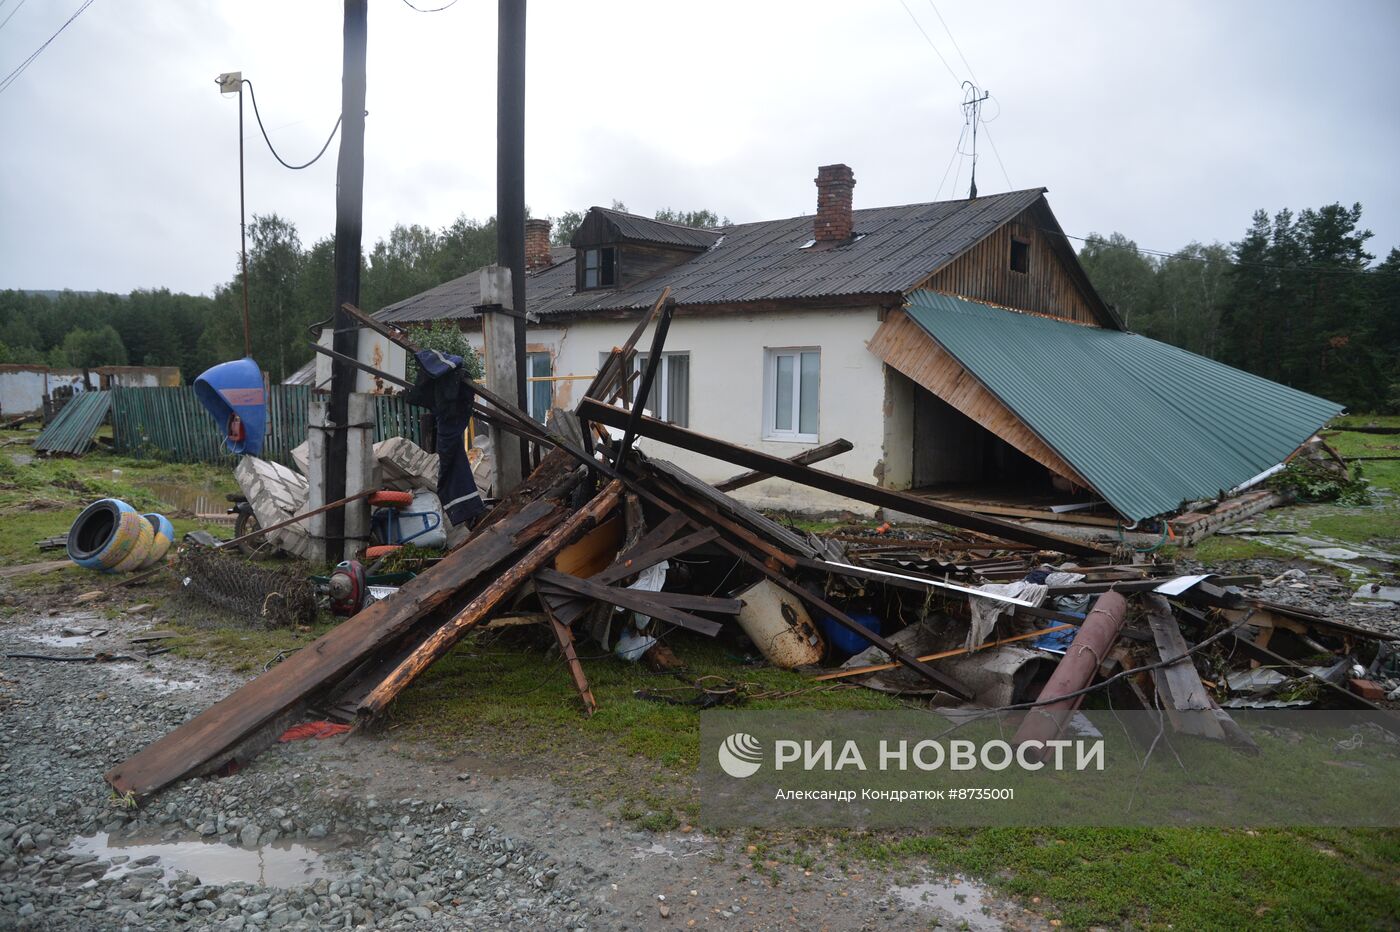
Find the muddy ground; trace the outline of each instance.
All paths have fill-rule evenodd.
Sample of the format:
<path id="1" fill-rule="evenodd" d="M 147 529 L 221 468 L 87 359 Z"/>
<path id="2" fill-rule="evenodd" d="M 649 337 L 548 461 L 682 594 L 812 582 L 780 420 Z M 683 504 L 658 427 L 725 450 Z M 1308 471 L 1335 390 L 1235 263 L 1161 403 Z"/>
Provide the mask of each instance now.
<path id="1" fill-rule="evenodd" d="M 1048 922 L 966 880 L 936 876 L 906 865 L 887 873 L 771 864 L 757 872 L 742 837 L 710 837 L 690 828 L 654 834 L 623 822 L 601 809 L 574 803 L 542 772 L 524 772 L 486 760 L 445 756 L 434 748 L 384 734 L 281 743 L 231 777 L 185 782 L 133 809 L 109 792 L 101 773 L 235 688 L 244 678 L 168 655 L 147 658 L 128 638 L 159 625 L 161 619 L 127 615 L 115 620 L 66 608 L 18 612 L 0 627 L 3 652 L 82 656 L 104 651 L 137 659 L 95 663 L 0 659 L 0 928 L 61 929 L 581 928 L 600 929 L 688 928 L 805 929 L 1043 928 Z M 107 629 L 98 637 L 65 636 L 64 630 Z"/>

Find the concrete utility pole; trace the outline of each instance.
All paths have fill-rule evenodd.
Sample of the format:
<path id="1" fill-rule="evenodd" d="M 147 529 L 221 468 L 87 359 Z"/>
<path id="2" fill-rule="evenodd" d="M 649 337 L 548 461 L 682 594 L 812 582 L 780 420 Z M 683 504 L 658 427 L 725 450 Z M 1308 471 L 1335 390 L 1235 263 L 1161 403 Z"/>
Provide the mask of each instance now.
<path id="1" fill-rule="evenodd" d="M 363 200 L 367 27 L 367 0 L 344 0 L 341 140 L 339 151 L 334 252 L 335 287 L 332 348 L 345 357 L 358 359 L 358 334 L 353 320 L 341 308 L 346 302 L 359 307 Z M 326 451 L 321 464 L 324 471 L 324 501 L 334 501 L 345 497 L 347 482 L 347 433 L 349 401 L 358 374 L 354 367 L 338 359 L 333 360 Z M 346 515 L 343 507 L 329 511 L 325 519 L 326 559 L 334 564 L 344 558 Z"/>
<path id="2" fill-rule="evenodd" d="M 526 0 L 498 0 L 497 203 L 497 264 L 511 273 L 512 302 L 501 301 L 503 307 L 512 307 L 511 312 L 487 312 L 484 323 L 489 369 L 487 373 L 488 387 L 506 397 L 515 397 L 522 411 L 528 409 L 526 391 L 526 289 L 524 229 L 524 144 Z M 523 477 L 528 443 L 493 427 L 492 440 L 497 472 L 496 495 L 503 495 L 519 484 Z"/>

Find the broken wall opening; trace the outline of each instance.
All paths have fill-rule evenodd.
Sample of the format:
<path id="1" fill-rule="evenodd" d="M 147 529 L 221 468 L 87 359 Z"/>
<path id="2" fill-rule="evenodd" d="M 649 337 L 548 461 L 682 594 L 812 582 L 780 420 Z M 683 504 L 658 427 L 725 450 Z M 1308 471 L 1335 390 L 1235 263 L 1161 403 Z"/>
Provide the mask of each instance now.
<path id="1" fill-rule="evenodd" d="M 999 499 L 1009 495 L 1028 500 L 1057 493 L 1054 473 L 917 384 L 914 388 L 913 443 L 913 487 L 920 491 L 996 494 Z"/>

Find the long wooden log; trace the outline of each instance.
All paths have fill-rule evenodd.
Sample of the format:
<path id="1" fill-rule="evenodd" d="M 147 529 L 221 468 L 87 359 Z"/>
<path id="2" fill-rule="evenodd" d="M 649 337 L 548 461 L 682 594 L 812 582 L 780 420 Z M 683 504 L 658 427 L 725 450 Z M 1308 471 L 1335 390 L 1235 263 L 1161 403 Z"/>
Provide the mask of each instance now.
<path id="1" fill-rule="evenodd" d="M 564 547 L 598 524 L 620 501 L 623 484 L 613 480 L 588 503 L 563 522 L 519 560 L 508 568 L 460 612 L 435 632 L 363 699 L 357 711 L 361 722 L 378 714 L 430 665 L 446 653 L 471 630 L 482 622 L 496 606 L 545 565 Z"/>
<path id="2" fill-rule="evenodd" d="M 953 525 L 970 530 L 1069 554 L 1103 556 L 1106 551 L 1085 541 L 1033 529 L 1014 523 L 949 507 L 927 499 L 821 471 L 685 429 L 644 415 L 636 420 L 636 430 L 641 436 L 800 484 L 883 508 Z M 586 397 L 576 409 L 581 418 L 617 428 L 626 428 L 631 413 Z"/>
<path id="3" fill-rule="evenodd" d="M 541 520 L 553 515 L 557 522 L 564 520 L 564 512 L 546 501 L 535 502 L 449 555 L 402 586 L 392 597 L 373 603 L 340 625 L 105 774 L 105 779 L 119 792 L 143 796 L 187 775 L 216 769 L 229 760 L 233 749 L 298 704 L 339 683 L 367 658 L 397 641 L 417 621 L 514 552 L 550 530 Z"/>
<path id="4" fill-rule="evenodd" d="M 787 458 L 791 462 L 801 465 L 810 465 L 836 456 L 853 449 L 853 443 L 843 438 L 838 439 Z M 728 493 L 769 478 L 769 474 L 759 471 L 748 471 L 713 485 L 717 490 Z"/>

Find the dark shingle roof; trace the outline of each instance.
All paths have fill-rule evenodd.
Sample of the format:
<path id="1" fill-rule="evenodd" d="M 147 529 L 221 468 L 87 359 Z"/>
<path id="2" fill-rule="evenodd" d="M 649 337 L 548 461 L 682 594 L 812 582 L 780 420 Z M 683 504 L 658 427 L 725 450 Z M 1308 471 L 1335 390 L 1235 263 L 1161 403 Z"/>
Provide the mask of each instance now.
<path id="1" fill-rule="evenodd" d="M 531 275 L 526 289 L 529 312 L 543 315 L 651 307 L 661 286 L 668 285 L 679 306 L 904 293 L 1043 197 L 1044 188 L 1037 188 L 964 200 L 937 202 L 854 211 L 854 240 L 834 246 L 812 244 L 813 216 L 733 225 L 721 231 L 699 231 L 716 238 L 706 251 L 647 280 L 616 289 L 576 292 L 573 253 L 551 268 Z M 467 318 L 477 300 L 477 275 L 473 273 L 381 310 L 375 317 L 397 322 Z M 634 217 L 637 221 L 682 230 L 694 229 Z M 616 211 L 605 211 L 613 217 L 634 218 Z"/>
<path id="2" fill-rule="evenodd" d="M 606 222 L 613 234 L 612 240 L 627 240 L 702 249 L 710 247 L 722 234 L 719 230 L 687 226 L 671 222 L 658 220 L 616 210 L 594 206 L 589 213 L 598 215 Z"/>

